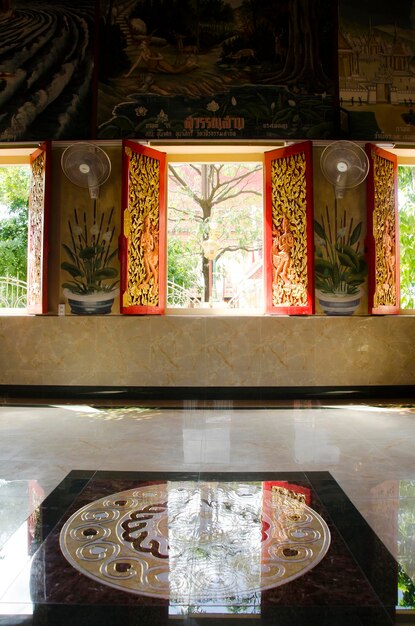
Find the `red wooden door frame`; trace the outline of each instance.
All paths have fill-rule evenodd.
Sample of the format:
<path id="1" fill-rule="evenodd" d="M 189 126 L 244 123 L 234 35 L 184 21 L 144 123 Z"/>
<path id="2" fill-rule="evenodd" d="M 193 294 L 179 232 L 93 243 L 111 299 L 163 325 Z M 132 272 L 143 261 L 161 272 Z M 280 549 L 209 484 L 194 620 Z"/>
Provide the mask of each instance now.
<path id="1" fill-rule="evenodd" d="M 397 174 L 397 156 L 390 152 L 373 144 L 367 144 L 366 149 L 369 159 L 370 165 L 367 183 L 367 235 L 366 239 L 367 259 L 369 271 L 368 280 L 368 312 L 375 315 L 398 314 L 400 310 L 400 263 L 398 219 Z M 375 223 L 375 212 L 380 210 L 377 199 L 375 170 L 374 163 L 374 157 L 379 157 L 392 164 L 393 175 L 392 182 L 393 188 L 389 187 L 388 190 L 391 195 L 394 206 L 392 211 L 394 220 L 394 232 L 395 236 L 394 243 L 394 267 L 395 271 L 394 284 L 395 303 L 387 304 L 376 304 L 376 294 L 381 288 L 377 283 L 379 255 L 379 242 L 377 253 L 376 240 L 374 231 Z M 382 184 L 386 183 L 383 179 Z"/>
<path id="2" fill-rule="evenodd" d="M 27 312 L 33 314 L 45 314 L 48 310 L 48 258 L 49 248 L 48 244 L 49 226 L 50 194 L 51 164 L 51 141 L 45 141 L 29 155 L 29 162 L 32 169 L 35 161 L 44 155 L 43 173 L 42 171 L 43 197 L 41 223 L 33 228 L 39 227 L 40 231 L 37 236 L 31 227 L 31 205 L 33 201 L 32 190 L 29 202 L 28 237 L 28 268 L 27 272 L 28 282 L 28 299 L 34 291 L 38 291 L 38 297 L 32 302 L 28 301 L 27 307 Z M 33 275 L 34 263 L 40 265 L 39 275 L 35 278 Z M 34 290 L 31 281 L 38 280 L 37 290 Z"/>
<path id="3" fill-rule="evenodd" d="M 166 170 L 166 157 L 165 153 L 152 149 L 130 140 L 124 140 L 122 152 L 122 190 L 121 231 L 119 239 L 120 279 L 121 290 L 120 301 L 121 313 L 137 315 L 150 314 L 164 314 L 165 310 L 166 290 Z M 130 204 L 130 190 L 133 197 L 136 193 L 135 189 L 131 189 L 131 155 L 138 155 L 159 161 L 160 171 L 157 191 L 159 200 L 158 245 L 158 303 L 154 305 L 132 304 L 128 303 L 129 277 L 130 255 L 132 242 L 125 234 L 127 226 L 126 219 Z"/>
<path id="4" fill-rule="evenodd" d="M 266 312 L 270 314 L 297 315 L 309 315 L 314 313 L 315 305 L 314 278 L 314 247 L 313 212 L 312 142 L 306 141 L 264 153 L 265 177 L 265 243 L 264 247 L 265 273 Z M 307 274 L 307 304 L 301 305 L 274 305 L 273 300 L 273 264 L 272 260 L 273 236 L 273 228 L 274 224 L 272 199 L 273 193 L 272 166 L 273 161 L 280 159 L 285 159 L 303 154 L 306 165 L 305 173 L 302 181 L 304 185 L 303 193 L 306 206 L 306 224 L 305 228 L 306 234 Z"/>

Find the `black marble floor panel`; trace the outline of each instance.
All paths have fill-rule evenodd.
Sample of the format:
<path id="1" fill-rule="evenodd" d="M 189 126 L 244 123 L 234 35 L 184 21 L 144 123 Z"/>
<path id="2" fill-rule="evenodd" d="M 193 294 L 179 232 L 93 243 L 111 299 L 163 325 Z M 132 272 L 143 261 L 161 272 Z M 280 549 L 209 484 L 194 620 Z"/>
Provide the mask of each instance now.
<path id="1" fill-rule="evenodd" d="M 111 472 L 75 470 L 45 499 L 27 523 L 28 549 L 20 564 L 7 543 L 3 551 L 3 571 L 10 572 L 10 579 L 0 584 L 0 625 L 55 626 L 107 626 L 188 625 L 219 626 L 228 622 L 234 626 L 389 626 L 399 621 L 396 611 L 398 600 L 398 564 L 328 472 L 234 473 Z M 259 531 L 267 535 L 266 510 L 247 518 L 250 507 L 239 504 L 244 491 L 263 494 L 268 489 L 294 499 L 321 518 L 329 530 L 330 542 L 321 559 L 310 569 L 273 587 L 250 589 L 245 594 L 239 589 L 200 596 L 191 591 L 194 562 L 189 560 L 188 567 L 178 566 L 177 578 L 185 591 L 169 597 L 136 593 L 107 584 L 75 567 L 63 552 L 62 529 L 68 529 L 74 543 L 74 555 L 80 553 L 76 543 L 77 528 L 71 528 L 70 523 L 82 507 L 86 507 L 85 520 L 91 519 L 91 528 L 82 527 L 85 535 L 96 532 L 92 517 L 104 501 L 113 495 L 138 490 L 175 489 L 177 494 L 191 486 L 202 486 L 210 493 L 226 493 L 219 506 L 212 495 L 205 500 L 211 517 L 226 536 L 223 540 L 224 550 L 231 542 L 234 555 L 241 549 L 241 527 L 246 533 Z M 146 558 L 164 560 L 172 585 L 174 559 L 171 554 L 165 555 L 154 537 L 148 537 L 146 524 L 157 513 L 160 526 L 169 529 L 173 524 L 171 516 L 163 521 L 161 508 L 151 503 L 130 515 L 135 520 L 129 541 Z M 226 529 L 217 518 L 220 512 L 233 509 L 234 519 L 241 519 L 245 525 Z M 107 547 L 108 536 L 103 536 L 101 543 L 97 542 L 91 551 L 98 558 Z M 298 552 L 304 533 L 298 532 L 299 543 L 283 553 L 288 557 Z M 265 568 L 260 546 L 254 559 L 259 567 Z M 239 574 L 252 564 L 238 560 Z M 131 564 L 117 570 L 122 578 Z M 114 500 L 122 509 L 127 499 Z M 174 539 L 171 530 L 166 530 L 172 544 Z M 195 541 L 189 524 L 189 541 Z M 252 532 L 248 528 L 252 518 L 254 526 Z M 195 545 L 196 559 L 201 548 Z M 205 524 L 205 541 L 209 531 Z M 151 569 L 147 560 L 144 567 Z M 102 503 L 94 508 L 95 501 Z"/>

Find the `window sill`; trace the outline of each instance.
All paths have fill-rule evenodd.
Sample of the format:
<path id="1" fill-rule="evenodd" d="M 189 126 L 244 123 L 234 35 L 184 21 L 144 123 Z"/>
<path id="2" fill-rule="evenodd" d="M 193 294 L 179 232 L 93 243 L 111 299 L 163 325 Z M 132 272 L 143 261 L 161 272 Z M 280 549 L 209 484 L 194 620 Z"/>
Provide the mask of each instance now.
<path id="1" fill-rule="evenodd" d="M 4 308 L 0 309 L 0 316 L 31 316 L 31 314 L 24 308 L 19 309 L 7 308 Z"/>
<path id="2" fill-rule="evenodd" d="M 218 308 L 213 307 L 177 308 L 170 307 L 165 310 L 165 316 L 198 316 L 205 317 L 211 316 L 226 317 L 263 316 L 265 315 L 265 311 L 261 309 L 248 309 L 240 310 L 236 309 Z"/>

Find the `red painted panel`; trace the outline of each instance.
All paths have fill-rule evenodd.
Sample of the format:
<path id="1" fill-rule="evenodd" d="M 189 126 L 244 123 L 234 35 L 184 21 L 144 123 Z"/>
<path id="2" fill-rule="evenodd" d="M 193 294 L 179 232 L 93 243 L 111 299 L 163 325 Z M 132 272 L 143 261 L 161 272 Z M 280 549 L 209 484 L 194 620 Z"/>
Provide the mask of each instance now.
<path id="1" fill-rule="evenodd" d="M 313 221 L 312 164 L 312 142 L 303 142 L 265 153 L 265 250 L 266 312 L 272 314 L 297 315 L 308 315 L 314 313 L 315 304 L 314 281 L 314 244 Z M 284 276 L 284 271 L 275 270 L 273 247 L 283 240 L 275 235 L 278 228 L 281 233 L 282 214 L 286 216 L 288 223 L 288 237 L 294 239 L 292 248 L 297 255 L 297 265 L 306 257 L 306 269 L 300 277 L 291 270 L 291 277 Z M 276 300 L 275 292 L 285 293 L 280 304 Z M 301 293 L 301 301 L 295 302 L 291 293 Z M 276 166 L 277 176 L 272 173 L 273 166 Z M 283 192 L 284 199 L 276 197 Z M 274 205 L 285 202 L 283 207 Z M 288 302 L 283 301 L 284 296 Z"/>
<path id="2" fill-rule="evenodd" d="M 165 309 L 166 290 L 166 154 L 129 140 L 123 140 L 122 169 L 122 215 L 121 232 L 119 240 L 119 253 L 121 272 L 121 314 L 163 314 Z M 149 206 L 152 206 L 152 217 L 158 210 L 158 227 L 151 232 L 152 243 L 152 266 L 155 270 L 142 282 L 138 280 L 134 283 L 134 276 L 139 276 L 139 267 L 132 264 L 143 263 L 144 253 L 142 234 L 144 230 L 145 217 L 150 211 Z M 134 168 L 137 164 L 137 155 L 148 159 L 147 164 L 156 161 L 159 165 L 159 177 L 157 181 L 137 177 Z M 156 301 L 146 304 L 147 295 L 151 290 L 158 293 Z M 158 208 L 154 208 L 154 202 L 158 199 Z M 137 221 L 141 223 L 138 228 Z M 155 228 L 153 223 L 150 228 Z M 137 237 L 142 237 L 138 242 Z M 137 253 L 139 258 L 137 262 Z"/>
<path id="3" fill-rule="evenodd" d="M 369 271 L 368 278 L 368 309 L 370 314 L 398 314 L 400 309 L 400 268 L 398 207 L 397 190 L 397 156 L 373 144 L 367 144 L 366 149 L 370 163 L 370 167 L 367 182 L 367 236 L 366 241 L 367 259 Z M 389 167 L 390 176 L 376 177 L 376 163 L 381 163 L 382 159 Z"/>
<path id="4" fill-rule="evenodd" d="M 29 202 L 28 235 L 27 276 L 28 287 L 27 292 L 28 296 L 27 311 L 33 314 L 46 314 L 48 309 L 48 294 L 47 290 L 48 276 L 48 227 L 50 196 L 51 148 L 51 142 L 47 141 L 32 153 L 29 160 L 32 170 L 36 169 L 36 165 L 40 164 L 41 169 L 40 176 L 32 177 L 32 187 Z"/>

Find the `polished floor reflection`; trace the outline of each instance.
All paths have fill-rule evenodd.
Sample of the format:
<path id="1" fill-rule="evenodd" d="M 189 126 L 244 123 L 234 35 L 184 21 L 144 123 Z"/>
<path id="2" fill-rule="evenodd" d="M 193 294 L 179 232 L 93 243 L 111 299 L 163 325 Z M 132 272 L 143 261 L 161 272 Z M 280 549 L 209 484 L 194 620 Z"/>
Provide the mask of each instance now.
<path id="1" fill-rule="evenodd" d="M 301 401 L 278 406 L 237 407 L 220 401 L 207 406 L 190 401 L 179 408 L 130 406 L 54 405 L 0 405 L 0 605 L 0 625 L 27 624 L 114 624 L 121 616 L 124 624 L 200 623 L 220 624 L 229 617 L 246 624 L 376 624 L 412 623 L 415 600 L 415 408 L 409 404 L 360 403 L 343 405 Z M 115 508 L 126 508 L 130 494 L 139 490 L 157 495 L 143 497 L 150 509 L 145 512 L 135 494 L 132 512 L 124 512 L 122 532 L 136 553 L 165 556 L 157 532 L 165 527 L 170 551 L 169 567 L 159 577 L 178 591 L 173 598 L 167 594 L 135 593 L 106 585 L 76 566 L 70 553 L 62 554 L 58 542 L 65 524 L 74 538 L 81 531 L 81 543 L 89 544 L 88 558 L 100 558 L 105 553 L 99 533 L 109 531 L 89 514 L 115 494 Z M 300 539 L 320 535 L 326 523 L 332 540 L 312 566 L 280 585 L 261 585 L 261 571 L 300 559 L 307 542 Z M 295 492 L 290 507 L 303 503 L 306 512 L 315 512 L 318 525 L 305 532 L 295 517 L 284 527 L 281 499 L 279 513 L 270 518 L 270 503 Z M 108 566 L 112 579 L 129 578 L 134 569 L 124 557 Z M 156 535 L 147 534 L 154 509 L 161 501 L 177 517 L 157 518 Z M 76 512 L 86 505 L 86 524 L 76 522 Z M 144 559 L 150 580 L 154 561 Z M 205 593 L 193 594 L 198 584 Z M 271 537 L 275 543 L 263 551 Z M 272 533 L 265 525 L 272 519 Z M 243 507 L 241 499 L 247 498 L 250 503 Z M 240 581 L 250 581 L 246 590 Z M 75 528 L 68 526 L 73 515 Z M 75 544 L 73 555 L 81 554 Z"/>
<path id="2" fill-rule="evenodd" d="M 171 600 L 176 604 L 206 605 L 210 601 L 223 603 L 231 598 L 231 606 L 237 604 L 236 598 L 243 599 L 294 580 L 312 569 L 323 559 L 330 545 L 331 534 L 325 520 L 307 504 L 311 497 L 311 488 L 303 482 L 301 475 L 294 485 L 285 481 L 243 481 L 243 475 L 237 480 L 213 480 L 185 480 L 163 480 L 143 485 L 137 472 L 133 489 L 107 495 L 80 508 L 65 523 L 60 532 L 60 545 L 63 555 L 74 568 L 101 584 L 130 593 Z"/>

